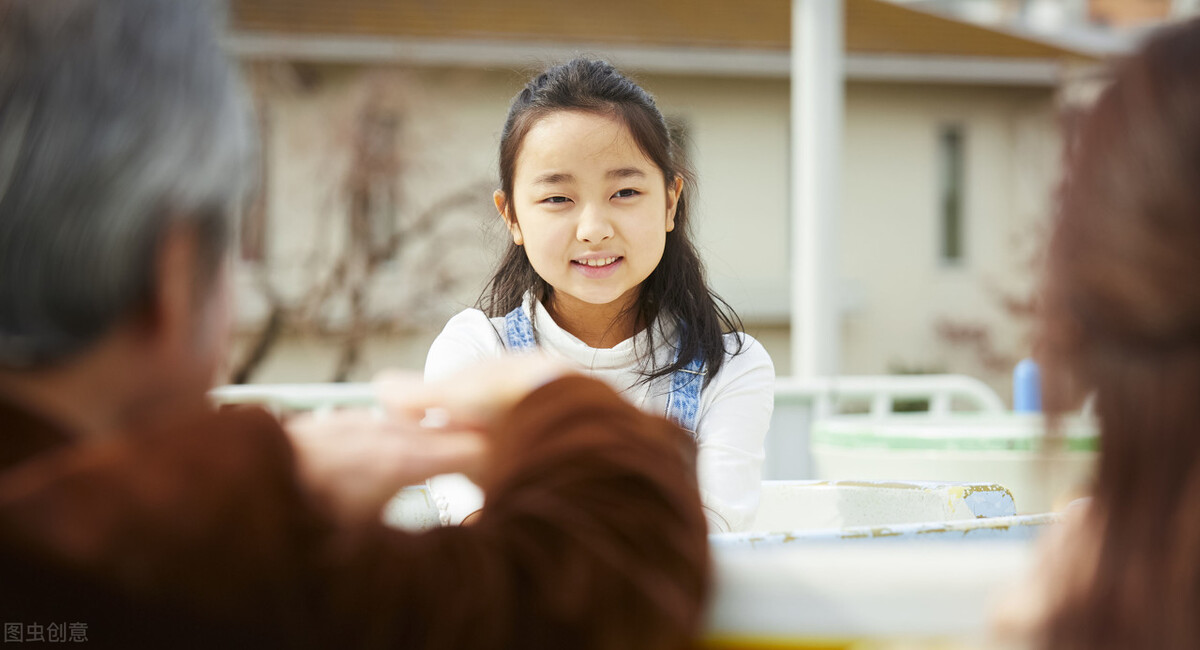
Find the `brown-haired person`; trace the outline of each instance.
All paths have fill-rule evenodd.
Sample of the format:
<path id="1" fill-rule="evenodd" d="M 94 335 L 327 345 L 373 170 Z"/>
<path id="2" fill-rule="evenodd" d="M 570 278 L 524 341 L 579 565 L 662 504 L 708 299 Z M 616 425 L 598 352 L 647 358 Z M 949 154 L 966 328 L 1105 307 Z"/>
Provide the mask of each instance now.
<path id="1" fill-rule="evenodd" d="M 641 412 L 597 381 L 571 375 L 542 357 L 499 360 L 441 384 L 387 389 L 388 420 L 353 412 L 281 424 L 262 410 L 212 411 L 205 394 L 228 338 L 227 254 L 239 204 L 254 170 L 252 124 L 204 2 L 189 0 L 1 0 L 0 5 L 0 614 L 7 640 L 35 640 L 71 624 L 73 638 L 100 647 L 674 648 L 685 645 L 697 631 L 709 581 L 706 526 L 696 485 L 694 444 L 678 426 Z M 399 488 L 441 472 L 466 472 L 488 489 L 489 507 L 474 525 L 413 534 L 381 525 L 380 508 Z M 423 429 L 414 417 L 433 405 L 448 410 L 450 424 L 440 432 Z"/>
<path id="2" fill-rule="evenodd" d="M 1055 416 L 1077 405 L 1080 394 L 1093 393 L 1101 438 L 1099 464 L 1091 501 L 1069 515 L 1067 525 L 1055 535 L 1040 567 L 1038 588 L 1013 601 L 1010 616 L 1024 608 L 1033 646 L 1058 650 L 1200 649 L 1200 20 L 1164 28 L 1116 68 L 1113 82 L 1084 117 L 1068 158 L 1048 260 L 1041 339 L 1048 412 Z"/>

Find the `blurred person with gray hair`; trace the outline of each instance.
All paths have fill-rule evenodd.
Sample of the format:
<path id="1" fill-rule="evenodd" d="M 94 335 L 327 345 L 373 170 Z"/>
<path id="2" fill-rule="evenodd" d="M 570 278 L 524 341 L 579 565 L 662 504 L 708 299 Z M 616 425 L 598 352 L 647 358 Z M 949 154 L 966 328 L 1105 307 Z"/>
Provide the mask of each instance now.
<path id="1" fill-rule="evenodd" d="M 506 647 L 551 648 L 681 647 L 696 633 L 709 586 L 706 532 L 694 475 L 694 448 L 680 428 L 628 405 L 598 381 L 577 377 L 544 358 L 501 359 L 438 384 L 381 383 L 389 418 L 353 411 L 280 423 L 260 409 L 214 412 L 205 397 L 225 352 L 230 324 L 228 249 L 240 207 L 255 187 L 255 133 L 236 77 L 219 48 L 217 22 L 207 2 L 169 0 L 0 0 L 0 620 L 22 632 L 70 622 L 94 645 L 114 647 Z M 379 509 L 398 488 L 444 472 L 466 472 L 486 488 L 489 505 L 474 525 L 413 534 L 383 526 Z M 427 406 L 447 409 L 449 426 L 429 431 L 416 422 Z"/>

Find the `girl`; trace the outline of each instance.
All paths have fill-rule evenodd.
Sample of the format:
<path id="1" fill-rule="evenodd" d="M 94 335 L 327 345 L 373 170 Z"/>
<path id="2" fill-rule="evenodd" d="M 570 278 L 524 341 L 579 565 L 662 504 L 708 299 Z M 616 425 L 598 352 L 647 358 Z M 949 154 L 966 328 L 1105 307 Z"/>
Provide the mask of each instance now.
<path id="1" fill-rule="evenodd" d="M 772 413 L 774 372 L 770 357 L 754 339 L 741 332 L 737 315 L 706 286 L 703 268 L 688 235 L 691 176 L 651 96 L 604 61 L 576 59 L 539 74 L 512 102 L 501 136 L 499 161 L 501 188 L 494 193 L 494 203 L 513 241 L 475 309 L 465 310 L 450 320 L 429 351 L 425 372 L 427 381 L 440 378 L 483 358 L 535 348 L 570 361 L 609 383 L 644 410 L 664 415 L 692 433 L 697 442 L 699 486 L 713 531 L 744 530 L 752 523 L 759 499 L 764 439 Z M 482 495 L 461 477 L 436 477 L 429 484 L 447 523 L 457 523 L 481 507 Z"/>

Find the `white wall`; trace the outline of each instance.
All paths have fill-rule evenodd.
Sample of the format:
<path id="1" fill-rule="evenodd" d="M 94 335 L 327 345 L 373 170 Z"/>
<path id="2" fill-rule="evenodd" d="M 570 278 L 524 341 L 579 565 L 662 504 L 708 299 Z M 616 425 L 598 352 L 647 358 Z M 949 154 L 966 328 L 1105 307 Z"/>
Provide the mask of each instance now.
<path id="1" fill-rule="evenodd" d="M 1033 253 L 1039 242 L 1058 159 L 1052 98 L 1048 91 L 869 84 L 850 84 L 847 95 L 844 213 L 841 225 L 841 270 L 851 306 L 844 322 L 843 368 L 846 373 L 876 373 L 903 368 L 950 371 L 982 376 L 1003 386 L 1003 376 L 989 375 L 974 352 L 948 345 L 934 330 L 941 319 L 990 327 L 995 347 L 1001 352 L 1020 353 L 1026 346 L 1026 324 L 1004 311 L 1003 294 L 1026 295 L 1032 286 Z M 964 260 L 956 266 L 940 261 L 939 186 L 937 151 L 939 128 L 945 124 L 959 124 L 965 133 Z"/>
<path id="2" fill-rule="evenodd" d="M 787 81 L 779 80 L 678 77 L 647 77 L 640 79 L 653 94 L 666 115 L 684 119 L 690 135 L 690 149 L 698 178 L 698 198 L 695 224 L 697 243 L 703 255 L 713 287 L 749 321 L 777 324 L 786 321 L 789 314 L 788 263 L 789 95 Z"/>

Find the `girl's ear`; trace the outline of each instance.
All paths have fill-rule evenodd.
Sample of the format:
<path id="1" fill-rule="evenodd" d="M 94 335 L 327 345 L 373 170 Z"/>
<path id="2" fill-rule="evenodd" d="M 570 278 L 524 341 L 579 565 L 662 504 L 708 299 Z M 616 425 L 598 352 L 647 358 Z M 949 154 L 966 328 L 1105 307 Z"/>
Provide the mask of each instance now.
<path id="1" fill-rule="evenodd" d="M 523 237 L 516 219 L 512 217 L 510 208 L 506 203 L 506 196 L 502 190 L 496 190 L 493 195 L 494 204 L 500 217 L 509 231 L 513 239 L 515 245 L 523 245 Z"/>
<path id="2" fill-rule="evenodd" d="M 673 231 L 675 224 L 675 216 L 684 181 L 682 177 L 676 176 L 673 183 L 667 189 L 667 199 L 666 232 Z"/>

